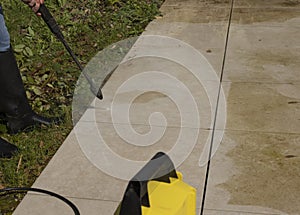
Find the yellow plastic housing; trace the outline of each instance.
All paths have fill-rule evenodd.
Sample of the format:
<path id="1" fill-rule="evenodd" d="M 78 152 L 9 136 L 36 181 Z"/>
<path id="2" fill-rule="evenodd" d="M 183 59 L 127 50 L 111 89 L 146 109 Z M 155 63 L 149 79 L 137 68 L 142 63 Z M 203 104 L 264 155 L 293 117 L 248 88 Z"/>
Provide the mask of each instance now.
<path id="1" fill-rule="evenodd" d="M 167 183 L 155 181 L 148 181 L 148 192 L 150 204 L 150 207 L 146 207 L 142 206 L 142 215 L 196 215 L 196 189 L 182 181 L 182 174 L 177 171 L 178 179 L 170 178 L 171 183 Z"/>

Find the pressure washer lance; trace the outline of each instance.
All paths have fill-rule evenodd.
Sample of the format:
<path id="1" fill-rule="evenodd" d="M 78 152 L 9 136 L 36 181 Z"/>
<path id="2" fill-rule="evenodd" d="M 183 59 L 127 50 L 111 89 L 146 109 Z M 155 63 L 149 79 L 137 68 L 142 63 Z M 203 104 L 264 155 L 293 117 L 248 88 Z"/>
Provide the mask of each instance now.
<path id="1" fill-rule="evenodd" d="M 101 89 L 102 84 L 99 88 L 94 85 L 96 85 L 92 79 L 87 75 L 82 66 L 69 46 L 64 38 L 64 37 L 56 21 L 45 5 L 46 4 L 41 4 L 38 12 L 42 14 L 41 15 L 43 19 L 53 34 L 62 42 L 66 49 L 73 59 L 78 67 L 82 72 L 85 78 L 88 82 L 89 83 L 91 92 L 98 98 L 102 100 L 103 99 L 103 95 Z"/>

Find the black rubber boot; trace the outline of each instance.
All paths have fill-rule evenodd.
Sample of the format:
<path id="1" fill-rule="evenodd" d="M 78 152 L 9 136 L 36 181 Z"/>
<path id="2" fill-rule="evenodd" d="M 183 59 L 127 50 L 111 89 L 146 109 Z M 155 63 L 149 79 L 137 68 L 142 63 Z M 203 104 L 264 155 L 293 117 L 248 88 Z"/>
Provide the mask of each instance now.
<path id="1" fill-rule="evenodd" d="M 0 140 L 0 158 L 11 158 L 14 154 L 15 153 L 19 150 L 18 149 L 15 145 L 11 144 L 3 139 L 1 137 Z"/>
<path id="2" fill-rule="evenodd" d="M 56 124 L 60 122 L 59 118 L 49 118 L 43 117 L 33 112 L 28 102 L 26 94 L 19 70 L 16 62 L 14 54 L 12 49 L 5 52 L 0 52 L 0 112 L 4 113 L 7 124 L 8 132 L 13 134 L 30 129 L 35 126 L 43 124 L 46 125 Z"/>

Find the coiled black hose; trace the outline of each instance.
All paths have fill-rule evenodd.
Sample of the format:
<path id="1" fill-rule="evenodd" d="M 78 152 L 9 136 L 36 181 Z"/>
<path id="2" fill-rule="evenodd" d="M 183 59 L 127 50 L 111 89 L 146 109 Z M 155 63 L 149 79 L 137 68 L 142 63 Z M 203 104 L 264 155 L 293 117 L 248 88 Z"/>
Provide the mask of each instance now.
<path id="1" fill-rule="evenodd" d="M 58 194 L 47 190 L 36 188 L 18 187 L 14 187 L 12 188 L 8 188 L 0 189 L 0 193 L 5 193 L 24 192 L 28 192 L 28 191 L 40 193 L 46 194 L 54 197 L 58 199 L 59 199 L 65 203 L 70 207 L 71 207 L 75 215 L 80 215 L 79 209 L 70 201 L 64 197 Z"/>

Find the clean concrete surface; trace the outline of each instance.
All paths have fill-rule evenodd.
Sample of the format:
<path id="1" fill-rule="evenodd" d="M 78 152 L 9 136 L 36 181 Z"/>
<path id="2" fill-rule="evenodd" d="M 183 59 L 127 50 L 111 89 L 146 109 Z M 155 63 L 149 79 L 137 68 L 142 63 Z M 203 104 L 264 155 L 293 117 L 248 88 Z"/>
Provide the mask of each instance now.
<path id="1" fill-rule="evenodd" d="M 210 215 L 217 214 L 233 215 L 242 214 L 300 214 L 300 130 L 299 61 L 300 41 L 300 2 L 296 0 L 252 1 L 234 0 L 234 5 L 225 59 L 222 84 L 226 100 L 227 122 L 225 129 L 220 126 L 221 115 L 217 119 L 215 142 L 218 135 L 224 133 L 221 144 L 212 158 L 206 195 L 204 214 Z M 137 170 L 122 164 L 117 168 L 111 162 L 106 165 L 117 172 L 112 173 L 124 175 L 123 179 L 113 177 L 102 171 L 103 159 L 107 154 L 96 147 L 94 151 L 87 155 L 83 150 L 99 142 L 99 135 L 112 151 L 128 160 L 145 161 L 149 159 L 158 151 L 171 151 L 181 130 L 185 132 L 187 145 L 197 134 L 198 137 L 188 156 L 178 168 L 183 174 L 185 181 L 197 189 L 197 214 L 201 206 L 206 166 L 199 166 L 199 160 L 205 148 L 206 141 L 211 139 L 212 120 L 216 106 L 218 87 L 218 80 L 208 78 L 199 84 L 186 68 L 173 62 L 155 58 L 147 58 L 125 63 L 119 67 L 103 88 L 105 99 L 94 103 L 95 109 L 87 111 L 65 141 L 33 186 L 57 192 L 73 201 L 84 215 L 113 214 L 121 199 L 129 177 Z M 166 0 L 161 9 L 164 17 L 159 17 L 148 25 L 144 35 L 160 35 L 175 38 L 191 45 L 205 57 L 215 72 L 217 79 L 221 77 L 224 57 L 227 31 L 231 8 L 231 1 L 225 0 L 216 1 L 212 0 Z M 200 124 L 193 123 L 194 111 L 187 111 L 185 115 L 187 120 L 183 123 L 175 102 L 158 92 L 147 92 L 130 101 L 134 95 L 127 93 L 114 103 L 116 109 L 131 104 L 131 108 L 128 114 L 130 121 L 122 119 L 113 120 L 111 116 L 111 105 L 115 99 L 115 93 L 122 83 L 142 71 L 162 71 L 172 75 L 189 87 L 199 109 Z M 30 193 L 23 200 L 14 213 L 15 215 L 56 214 L 73 214 L 68 208 L 54 198 Z M 134 48 L 135 52 L 156 53 L 169 53 L 175 50 L 164 44 L 143 44 L 138 42 Z M 131 125 L 137 134 L 128 133 L 127 138 L 137 140 L 142 136 L 156 143 L 149 146 L 131 145 L 115 129 L 124 133 L 129 132 Z M 167 124 L 160 120 L 149 121 L 149 116 L 156 111 L 166 116 Z M 160 139 L 147 135 L 149 131 L 158 133 L 163 131 L 163 135 Z M 184 102 L 184 94 L 174 87 L 175 94 Z M 208 88 L 212 95 L 209 99 L 204 88 Z M 171 155 L 176 159 L 186 153 Z"/>

